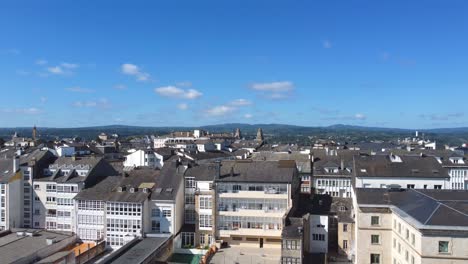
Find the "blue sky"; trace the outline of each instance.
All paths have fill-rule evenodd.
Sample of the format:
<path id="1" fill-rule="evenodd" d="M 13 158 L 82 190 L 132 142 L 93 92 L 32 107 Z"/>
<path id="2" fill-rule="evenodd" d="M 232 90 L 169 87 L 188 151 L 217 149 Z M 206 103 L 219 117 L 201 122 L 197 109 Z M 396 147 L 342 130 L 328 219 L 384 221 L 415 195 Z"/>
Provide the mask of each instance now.
<path id="1" fill-rule="evenodd" d="M 118 124 L 154 126 L 192 126 L 234 122 L 257 123 L 282 123 L 312 126 L 323 126 L 340 123 L 356 125 L 413 128 L 455 127 L 468 125 L 466 98 L 468 93 L 468 2 L 462 1 L 267 1 L 1 1 L 0 6 L 0 89 L 2 96 L 0 108 L 0 127 L 30 126 L 71 127 Z"/>

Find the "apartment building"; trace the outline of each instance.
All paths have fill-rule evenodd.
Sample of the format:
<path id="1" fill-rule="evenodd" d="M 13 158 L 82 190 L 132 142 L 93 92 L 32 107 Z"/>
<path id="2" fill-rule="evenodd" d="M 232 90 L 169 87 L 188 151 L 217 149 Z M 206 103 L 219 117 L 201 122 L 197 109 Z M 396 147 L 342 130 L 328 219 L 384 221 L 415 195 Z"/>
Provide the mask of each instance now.
<path id="1" fill-rule="evenodd" d="M 129 154 L 125 156 L 125 159 L 123 163 L 124 167 L 138 167 L 142 166 L 154 168 L 161 168 L 164 164 L 164 156 L 159 154 L 155 151 L 151 149 L 131 149 Z"/>
<path id="2" fill-rule="evenodd" d="M 356 240 L 356 263 L 366 263 L 377 264 L 382 263 L 409 264 L 430 263 L 468 263 L 468 191 L 416 189 L 383 189 L 357 188 L 353 202 L 356 209 L 356 224 L 355 228 Z"/>
<path id="3" fill-rule="evenodd" d="M 155 235 L 168 237 L 174 235 L 174 248 L 181 248 L 188 245 L 193 246 L 195 237 L 194 228 L 185 227 L 184 222 L 184 173 L 188 166 L 182 163 L 178 157 L 173 157 L 167 161 L 161 169 L 160 175 L 155 182 L 155 188 L 150 197 L 149 201 L 148 210 L 150 214 L 148 232 Z"/>
<path id="4" fill-rule="evenodd" d="M 392 153 L 384 155 L 366 155 L 354 156 L 354 164 L 355 188 L 385 188 L 388 186 L 394 186 L 398 185 L 403 188 L 416 189 L 451 189 L 450 178 L 447 168 L 445 168 L 433 157 L 422 155 L 417 156 L 413 155 L 396 155 Z"/>
<path id="5" fill-rule="evenodd" d="M 447 169 L 450 177 L 450 188 L 456 190 L 464 190 L 468 189 L 468 162 L 462 153 L 456 152 L 445 152 L 441 153 L 434 154 L 435 158 L 443 167 Z"/>
<path id="6" fill-rule="evenodd" d="M 83 190 L 74 198 L 76 209 L 76 224 L 75 231 L 80 239 L 87 241 L 92 241 L 107 240 L 107 245 L 113 248 L 119 248 L 136 237 L 142 237 L 146 234 L 152 232 L 150 205 L 150 196 L 156 190 L 155 185 L 161 171 L 150 168 L 140 168 L 129 171 L 117 176 L 109 176 L 93 186 Z"/>
<path id="7" fill-rule="evenodd" d="M 333 198 L 330 213 L 331 211 L 330 218 L 329 247 L 332 252 L 337 253 L 336 258 L 344 259 L 351 262 L 354 258 L 355 252 L 355 243 L 354 245 L 355 238 L 354 227 L 355 223 L 354 218 L 354 210 L 351 198 Z"/>
<path id="8" fill-rule="evenodd" d="M 281 248 L 281 233 L 283 225 L 283 218 L 292 206 L 293 200 L 299 192 L 300 182 L 295 161 L 247 161 L 221 161 L 219 173 L 215 179 L 216 191 L 216 237 L 233 246 L 268 247 Z"/>
<path id="9" fill-rule="evenodd" d="M 344 150 L 336 150 L 326 148 L 322 150 L 315 150 L 313 154 L 313 188 L 315 189 L 315 193 L 320 194 L 327 194 L 333 197 L 351 198 L 352 188 L 353 164 L 353 159 L 354 151 Z"/>
<path id="10" fill-rule="evenodd" d="M 34 181 L 34 227 L 52 230 L 67 231 L 72 232 L 76 224 L 76 216 L 74 198 L 81 190 L 93 185 L 108 176 L 118 174 L 102 157 L 73 157 L 60 157 L 47 167 L 43 171 Z"/>
<path id="11" fill-rule="evenodd" d="M 21 150 L 6 150 L 2 151 L 2 158 L 0 158 L 0 229 L 4 230 L 14 227 L 22 227 L 29 228 L 33 227 L 33 211 L 34 205 L 33 201 L 32 188 L 34 181 L 42 167 L 46 166 L 54 156 L 49 151 L 35 150 L 25 153 Z"/>
<path id="12" fill-rule="evenodd" d="M 263 151 L 252 153 L 252 159 L 255 160 L 260 161 L 264 160 L 268 161 L 291 160 L 295 161 L 297 166 L 298 172 L 301 178 L 301 187 L 300 189 L 301 193 L 310 193 L 312 186 L 311 182 L 312 168 L 313 168 L 312 164 L 313 156 L 307 151 L 291 151 L 283 152 Z"/>
<path id="13" fill-rule="evenodd" d="M 195 246 L 204 247 L 214 244 L 215 239 L 215 200 L 214 181 L 219 169 L 219 163 L 210 163 L 206 164 L 194 164 L 187 169 L 184 175 L 185 181 L 185 224 L 194 224 L 195 230 Z"/>

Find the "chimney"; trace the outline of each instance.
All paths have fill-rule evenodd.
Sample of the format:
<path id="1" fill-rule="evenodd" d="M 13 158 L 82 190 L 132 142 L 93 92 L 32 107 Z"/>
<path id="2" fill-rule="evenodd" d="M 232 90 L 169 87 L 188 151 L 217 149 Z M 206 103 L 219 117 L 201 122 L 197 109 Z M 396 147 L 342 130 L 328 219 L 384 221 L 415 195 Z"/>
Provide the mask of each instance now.
<path id="1" fill-rule="evenodd" d="M 344 167 L 344 161 L 345 160 L 341 159 L 341 170 L 342 170 L 346 169 Z"/>
<path id="2" fill-rule="evenodd" d="M 219 179 L 221 175 L 219 174 L 221 174 L 220 169 L 221 171 L 221 163 L 220 161 L 216 161 L 216 176 L 215 174 L 216 179 Z"/>
<path id="3" fill-rule="evenodd" d="M 18 171 L 19 170 L 20 160 L 18 155 L 15 155 L 13 159 L 13 168 L 14 172 Z"/>

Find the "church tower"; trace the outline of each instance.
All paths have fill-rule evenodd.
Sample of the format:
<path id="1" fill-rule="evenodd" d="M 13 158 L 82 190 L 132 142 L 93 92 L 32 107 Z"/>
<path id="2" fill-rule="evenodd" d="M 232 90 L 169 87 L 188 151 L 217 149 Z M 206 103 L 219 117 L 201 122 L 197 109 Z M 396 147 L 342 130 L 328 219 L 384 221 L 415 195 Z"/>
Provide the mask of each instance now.
<path id="1" fill-rule="evenodd" d="M 33 142 L 36 142 L 37 138 L 37 129 L 35 124 L 32 131 L 32 136 Z"/>
<path id="2" fill-rule="evenodd" d="M 263 141 L 264 139 L 263 133 L 261 128 L 259 128 L 257 132 L 256 140 L 259 141 Z"/>
<path id="3" fill-rule="evenodd" d="M 242 137 L 242 136 L 241 132 L 239 128 L 236 128 L 235 135 L 233 136 L 237 139 L 241 139 Z"/>

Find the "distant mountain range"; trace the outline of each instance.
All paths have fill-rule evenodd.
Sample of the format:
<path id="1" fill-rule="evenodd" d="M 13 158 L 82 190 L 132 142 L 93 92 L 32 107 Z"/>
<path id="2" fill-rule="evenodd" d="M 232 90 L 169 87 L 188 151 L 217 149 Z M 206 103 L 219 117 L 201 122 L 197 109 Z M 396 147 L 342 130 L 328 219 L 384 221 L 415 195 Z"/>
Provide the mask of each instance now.
<path id="1" fill-rule="evenodd" d="M 255 135 L 258 128 L 262 128 L 263 132 L 270 135 L 285 135 L 290 136 L 299 135 L 306 136 L 336 134 L 353 134 L 360 133 L 379 134 L 383 133 L 401 137 L 404 136 L 409 137 L 413 136 L 416 129 L 406 129 L 358 126 L 339 124 L 329 126 L 317 127 L 313 127 L 279 124 L 255 124 L 233 123 L 228 123 L 224 124 L 210 125 L 196 127 L 158 127 L 115 125 L 71 128 L 60 128 L 38 127 L 39 134 L 43 137 L 47 138 L 56 137 L 71 137 L 78 136 L 84 138 L 95 138 L 99 133 L 103 132 L 111 134 L 115 133 L 125 137 L 135 135 L 148 135 L 152 134 L 159 135 L 165 134 L 174 131 L 184 131 L 196 129 L 202 129 L 211 132 L 233 132 L 236 128 L 240 128 L 243 134 L 247 134 Z M 446 134 L 453 134 L 453 136 L 468 138 L 468 127 L 452 128 L 420 129 L 419 132 L 427 135 Z M 9 138 L 14 132 L 18 132 L 22 136 L 30 137 L 32 133 L 32 127 L 20 127 L 16 128 L 0 128 L 0 137 Z"/>

